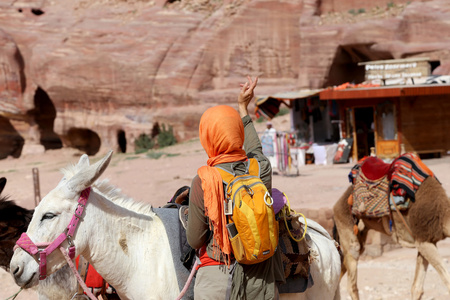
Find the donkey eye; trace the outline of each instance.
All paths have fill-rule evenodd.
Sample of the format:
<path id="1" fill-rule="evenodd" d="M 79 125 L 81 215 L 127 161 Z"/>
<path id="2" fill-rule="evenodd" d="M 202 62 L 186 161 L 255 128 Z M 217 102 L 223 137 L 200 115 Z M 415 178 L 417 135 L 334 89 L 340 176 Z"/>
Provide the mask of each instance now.
<path id="1" fill-rule="evenodd" d="M 43 215 L 41 221 L 48 219 L 53 219 L 56 215 L 52 213 L 47 213 Z"/>

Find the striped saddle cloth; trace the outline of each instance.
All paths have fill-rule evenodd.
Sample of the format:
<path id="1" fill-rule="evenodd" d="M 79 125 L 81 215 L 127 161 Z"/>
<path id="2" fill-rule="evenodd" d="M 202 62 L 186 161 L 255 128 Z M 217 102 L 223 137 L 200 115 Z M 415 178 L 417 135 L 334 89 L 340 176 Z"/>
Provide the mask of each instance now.
<path id="1" fill-rule="evenodd" d="M 390 165 L 375 157 L 365 157 L 358 162 L 352 169 L 349 175 L 350 180 L 353 185 L 352 204 L 352 213 L 357 216 L 374 217 L 380 217 L 390 214 L 388 198 L 389 200 L 389 175 Z"/>
<path id="2" fill-rule="evenodd" d="M 390 214 L 390 208 L 389 197 L 391 193 L 396 203 L 408 203 L 415 200 L 415 194 L 423 181 L 429 176 L 435 177 L 437 179 L 433 173 L 420 159 L 416 154 L 410 153 L 405 153 L 397 158 L 390 164 L 384 163 L 382 160 L 375 157 L 366 157 L 360 160 L 352 169 L 349 175 L 349 179 L 353 186 L 353 193 L 349 202 L 352 207 L 352 212 L 354 215 L 370 217 L 380 217 Z M 402 209 L 407 209 L 408 205 L 399 208 Z M 396 209 L 394 205 L 391 209 Z"/>
<path id="3" fill-rule="evenodd" d="M 385 176 L 377 180 L 371 180 L 364 176 L 364 175 L 361 171 L 357 177 L 353 186 L 353 198 L 352 213 L 359 216 L 374 217 L 381 217 L 390 214 L 388 199 L 389 195 L 389 182 L 387 176 Z"/>

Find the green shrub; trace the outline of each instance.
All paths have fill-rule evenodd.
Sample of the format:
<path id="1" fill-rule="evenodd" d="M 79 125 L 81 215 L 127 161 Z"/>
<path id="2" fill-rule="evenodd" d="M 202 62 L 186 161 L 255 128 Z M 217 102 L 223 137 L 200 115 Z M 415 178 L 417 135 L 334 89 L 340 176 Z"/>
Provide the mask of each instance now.
<path id="1" fill-rule="evenodd" d="M 347 12 L 350 14 L 354 16 L 356 16 L 356 15 L 365 13 L 367 11 L 363 8 L 361 8 L 357 10 L 353 9 L 351 9 Z"/>
<path id="2" fill-rule="evenodd" d="M 288 107 L 282 107 L 276 115 L 277 116 L 282 116 L 284 115 L 289 114 L 290 110 Z"/>
<path id="3" fill-rule="evenodd" d="M 146 156 L 151 159 L 158 159 L 163 155 L 165 154 L 163 152 L 159 152 L 151 151 L 147 153 Z"/>
<path id="4" fill-rule="evenodd" d="M 140 158 L 139 156 L 129 156 L 124 159 L 126 160 L 134 160 Z"/>
<path id="5" fill-rule="evenodd" d="M 256 118 L 256 122 L 259 123 L 263 123 L 266 119 L 262 116 L 260 116 L 257 120 Z"/>
<path id="6" fill-rule="evenodd" d="M 162 124 L 162 128 L 157 137 L 158 139 L 158 144 L 160 148 L 161 148 L 176 144 L 177 143 L 176 139 L 174 135 L 172 126 L 169 126 L 169 128 L 167 130 L 165 124 Z"/>
<path id="7" fill-rule="evenodd" d="M 139 136 L 135 141 L 135 150 L 136 154 L 145 152 L 149 150 L 150 149 L 154 148 L 155 144 L 155 142 L 149 135 L 142 133 L 144 134 L 139 135 Z"/>

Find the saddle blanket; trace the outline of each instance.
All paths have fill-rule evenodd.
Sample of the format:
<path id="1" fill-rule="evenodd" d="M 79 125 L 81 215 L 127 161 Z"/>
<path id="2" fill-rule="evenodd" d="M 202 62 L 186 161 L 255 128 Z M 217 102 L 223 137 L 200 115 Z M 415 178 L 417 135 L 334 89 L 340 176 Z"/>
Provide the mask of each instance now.
<path id="1" fill-rule="evenodd" d="M 280 226 L 279 237 L 279 247 L 282 253 L 281 256 L 285 274 L 286 283 L 279 286 L 279 293 L 300 293 L 313 286 L 314 282 L 310 272 L 310 266 L 316 257 L 311 252 L 311 244 L 312 242 L 310 236 L 306 233 L 304 238 L 298 242 L 292 239 L 291 235 L 297 240 L 301 239 L 305 227 L 299 220 L 300 214 L 293 214 L 286 217 L 286 223 L 282 216 L 279 222 Z"/>
<path id="2" fill-rule="evenodd" d="M 390 165 L 375 157 L 365 157 L 358 162 L 352 169 L 349 175 L 349 179 L 353 185 L 353 195 L 352 212 L 354 215 L 371 217 L 381 217 L 390 214 L 388 199 L 389 195 L 389 188 L 388 173 Z"/>
<path id="3" fill-rule="evenodd" d="M 185 237 L 185 231 L 180 221 L 178 209 L 174 208 L 155 208 L 153 209 L 156 214 L 161 220 L 165 227 L 171 250 L 174 264 L 177 276 L 178 284 L 180 291 L 182 290 L 184 286 L 187 281 L 190 274 L 189 270 L 184 266 L 181 260 L 182 255 Z M 193 280 L 190 285 L 189 288 L 183 298 L 184 299 L 194 299 L 194 284 L 195 280 Z"/>
<path id="4" fill-rule="evenodd" d="M 390 214 L 390 210 L 395 210 L 396 204 L 399 209 L 408 209 L 410 199 L 414 203 L 415 194 L 423 181 L 429 176 L 434 176 L 433 172 L 424 164 L 416 154 L 410 153 L 405 153 L 397 158 L 390 164 L 384 163 L 382 160 L 375 157 L 364 157 L 354 166 L 349 174 L 349 180 L 353 185 L 352 203 L 350 203 L 352 212 L 355 215 L 370 217 L 381 217 Z"/>
<path id="5" fill-rule="evenodd" d="M 415 200 L 415 194 L 423 181 L 430 176 L 435 177 L 432 171 L 422 162 L 418 156 L 412 153 L 405 153 L 394 161 L 391 166 L 390 185 L 390 189 L 393 195 L 403 197 L 408 196 L 413 203 Z"/>
<path id="6" fill-rule="evenodd" d="M 360 173 L 357 177 L 354 185 L 353 186 L 353 198 L 352 213 L 356 215 L 362 215 L 370 217 L 380 217 L 390 214 L 388 201 L 389 191 L 389 183 L 386 175 L 380 179 L 373 181 L 365 177 L 363 173 Z"/>

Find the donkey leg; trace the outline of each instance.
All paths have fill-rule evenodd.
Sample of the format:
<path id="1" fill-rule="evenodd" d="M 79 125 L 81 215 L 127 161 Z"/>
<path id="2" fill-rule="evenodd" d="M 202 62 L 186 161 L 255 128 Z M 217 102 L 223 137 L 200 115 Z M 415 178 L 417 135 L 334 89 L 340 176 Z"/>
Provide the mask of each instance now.
<path id="1" fill-rule="evenodd" d="M 353 257 L 350 253 L 347 253 L 344 258 L 344 264 L 347 270 L 347 290 L 352 299 L 353 300 L 359 300 L 359 293 L 357 285 L 357 268 L 358 260 Z"/>
<path id="2" fill-rule="evenodd" d="M 358 260 L 360 256 L 362 248 L 360 242 L 358 238 L 354 233 L 350 223 L 350 226 L 345 226 L 348 224 L 343 224 L 336 220 L 336 224 L 339 234 L 339 239 L 341 247 L 343 254 L 343 263 L 341 266 L 341 279 L 347 272 L 347 289 L 349 294 L 353 300 L 358 300 L 359 298 L 358 290 L 357 285 L 357 268 Z"/>
<path id="3" fill-rule="evenodd" d="M 343 259 L 343 263 L 341 267 L 341 278 L 347 272 L 347 290 L 352 299 L 353 300 L 358 300 L 359 298 L 358 290 L 357 285 L 357 266 L 361 251 L 361 246 L 360 242 L 358 238 L 350 227 L 345 226 L 341 226 L 336 222 L 337 227 L 339 232 L 339 238 L 344 258 Z"/>
<path id="4" fill-rule="evenodd" d="M 423 256 L 436 270 L 449 291 L 450 291 L 450 276 L 444 265 L 443 259 L 439 254 L 436 245 L 432 243 L 426 242 L 418 243 L 417 249 Z"/>
<path id="5" fill-rule="evenodd" d="M 342 280 L 342 278 L 345 274 L 347 271 L 346 267 L 344 263 L 342 263 L 341 268 L 340 280 Z"/>
<path id="6" fill-rule="evenodd" d="M 416 261 L 416 266 L 414 279 L 413 284 L 411 290 L 412 299 L 417 300 L 421 298 L 423 294 L 423 289 L 426 273 L 428 266 L 428 262 L 423 255 L 419 252 L 418 253 Z"/>

